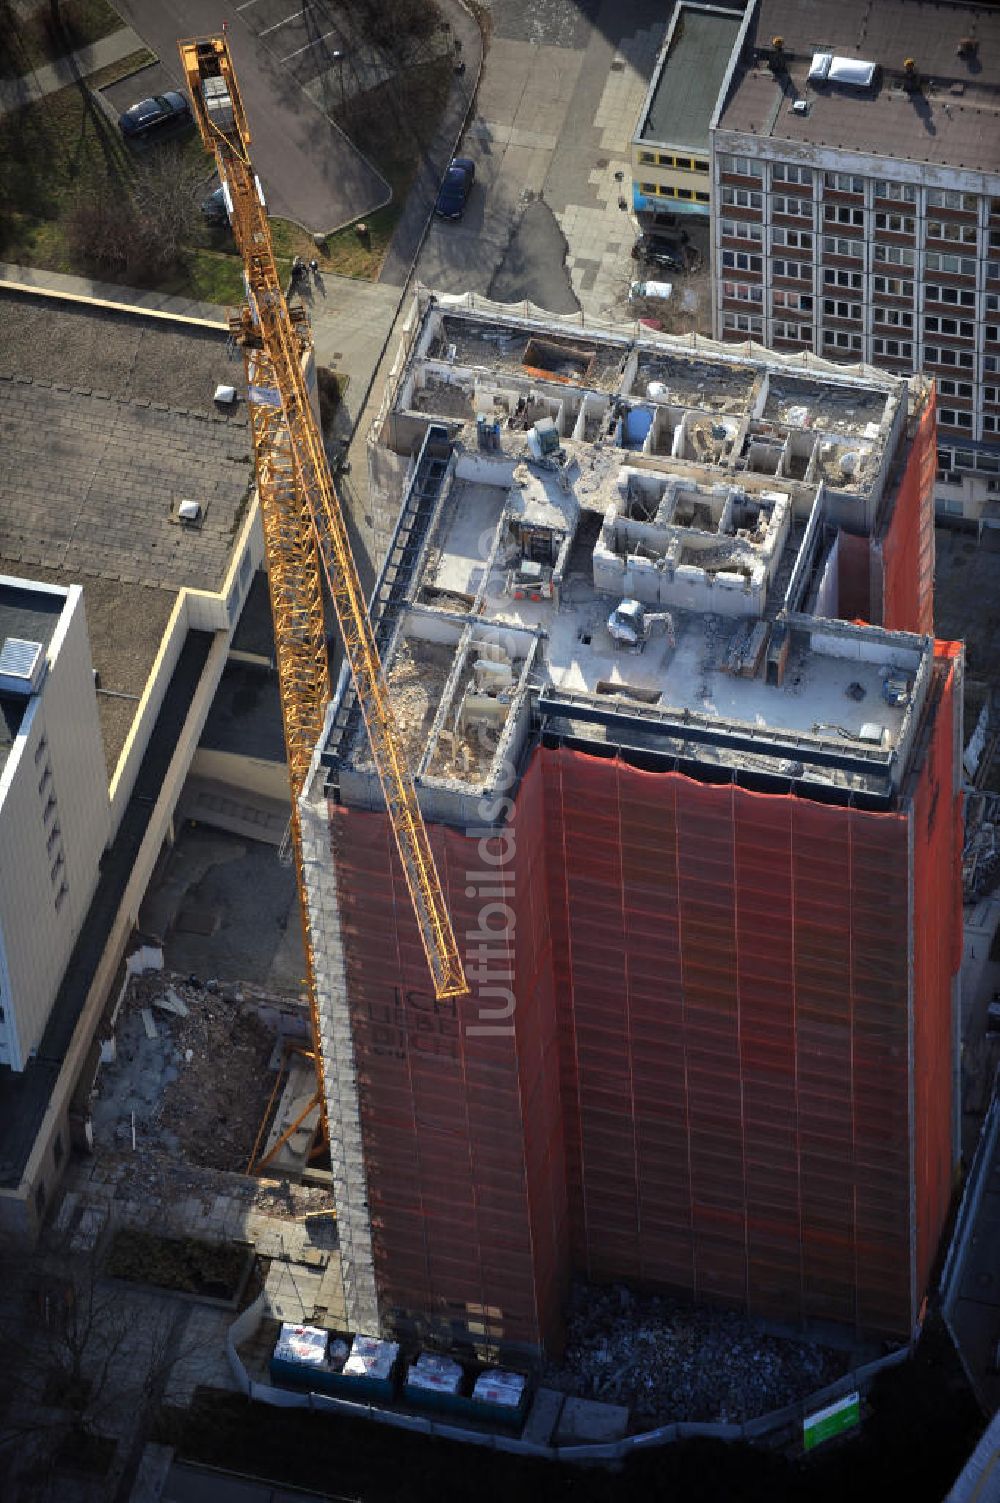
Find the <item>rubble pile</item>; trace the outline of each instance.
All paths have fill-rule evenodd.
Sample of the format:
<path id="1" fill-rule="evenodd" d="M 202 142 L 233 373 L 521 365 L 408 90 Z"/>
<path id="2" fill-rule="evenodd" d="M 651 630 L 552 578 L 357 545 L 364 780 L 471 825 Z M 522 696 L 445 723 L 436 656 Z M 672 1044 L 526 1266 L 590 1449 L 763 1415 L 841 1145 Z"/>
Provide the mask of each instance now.
<path id="1" fill-rule="evenodd" d="M 103 1099 L 101 1116 L 114 1121 L 114 1135 L 119 1147 L 130 1147 L 133 1110 L 137 1143 L 146 1148 L 158 1147 L 190 1163 L 210 1168 L 244 1172 L 276 1077 L 268 1067 L 276 1040 L 236 988 L 220 988 L 216 983 L 152 972 L 133 977 L 124 1015 L 117 1029 L 117 1060 L 101 1072 L 97 1086 Z"/>
<path id="2" fill-rule="evenodd" d="M 619 1286 L 609 1289 L 575 1287 L 568 1312 L 566 1345 L 562 1363 L 545 1371 L 544 1383 L 576 1396 L 630 1405 L 634 1421 L 661 1424 L 674 1421 L 740 1423 L 783 1406 L 834 1381 L 850 1368 L 850 1355 L 811 1342 L 768 1335 L 737 1312 L 705 1307 L 695 1308 L 666 1297 L 638 1296 Z"/>

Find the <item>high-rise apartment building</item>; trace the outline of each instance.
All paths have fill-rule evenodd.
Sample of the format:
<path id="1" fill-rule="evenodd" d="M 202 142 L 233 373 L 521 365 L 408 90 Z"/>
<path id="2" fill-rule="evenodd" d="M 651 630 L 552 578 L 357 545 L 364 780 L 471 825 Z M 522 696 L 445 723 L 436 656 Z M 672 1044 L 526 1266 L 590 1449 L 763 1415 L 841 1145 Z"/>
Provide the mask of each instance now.
<path id="1" fill-rule="evenodd" d="M 960 920 L 961 648 L 932 638 L 934 403 L 932 383 L 817 360 L 518 318 L 509 309 L 420 295 L 378 427 L 380 441 L 409 463 L 398 524 L 376 592 L 376 629 L 391 694 L 472 987 L 469 997 L 436 1005 L 356 701 L 342 683 L 301 805 L 339 1236 L 350 1321 L 537 1349 L 558 1346 L 562 1296 L 573 1272 L 718 1298 L 760 1315 L 908 1336 L 915 1321 L 948 1207 L 956 1150 L 953 1083 Z"/>
<path id="2" fill-rule="evenodd" d="M 929 0 L 832 0 L 756 0 L 728 86 L 720 98 L 713 123 L 712 243 L 716 336 L 728 342 L 751 339 L 783 352 L 807 350 L 844 363 L 868 362 L 902 373 L 923 371 L 937 382 L 939 446 L 936 495 L 938 513 L 1000 526 L 1000 10 L 972 4 L 933 3 Z"/>

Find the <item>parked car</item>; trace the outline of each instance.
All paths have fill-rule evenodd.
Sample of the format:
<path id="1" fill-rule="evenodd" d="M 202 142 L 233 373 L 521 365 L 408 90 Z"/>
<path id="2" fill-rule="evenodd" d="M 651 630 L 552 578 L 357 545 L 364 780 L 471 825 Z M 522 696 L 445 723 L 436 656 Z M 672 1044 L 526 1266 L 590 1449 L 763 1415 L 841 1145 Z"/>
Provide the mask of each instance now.
<path id="1" fill-rule="evenodd" d="M 632 254 L 633 258 L 644 262 L 648 265 L 671 271 L 683 271 L 689 266 L 689 247 L 677 239 L 654 232 L 645 232 L 639 236 L 633 248 Z"/>
<path id="2" fill-rule="evenodd" d="M 465 158 L 455 158 L 451 163 L 439 190 L 435 206 L 435 212 L 443 217 L 454 219 L 461 219 L 475 179 L 475 165 L 472 160 Z"/>
<path id="3" fill-rule="evenodd" d="M 228 213 L 224 190 L 221 184 L 201 202 L 200 209 L 202 214 L 208 223 L 215 225 L 228 223 Z"/>
<path id="4" fill-rule="evenodd" d="M 126 140 L 141 142 L 169 134 L 193 122 L 191 108 L 185 96 L 175 91 L 168 91 L 161 95 L 146 98 L 133 105 L 119 117 L 119 127 Z"/>
<path id="5" fill-rule="evenodd" d="M 649 280 L 650 281 L 638 280 L 630 282 L 629 293 L 629 301 L 634 302 L 649 299 L 668 300 L 672 297 L 673 287 L 671 283 Z"/>

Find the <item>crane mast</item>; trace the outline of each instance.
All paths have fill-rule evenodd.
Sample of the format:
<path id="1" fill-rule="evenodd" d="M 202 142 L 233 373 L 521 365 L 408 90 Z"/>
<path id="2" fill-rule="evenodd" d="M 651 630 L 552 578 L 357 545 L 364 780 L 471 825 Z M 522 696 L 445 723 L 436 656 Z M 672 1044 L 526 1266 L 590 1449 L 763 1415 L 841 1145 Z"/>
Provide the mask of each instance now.
<path id="1" fill-rule="evenodd" d="M 318 1031 L 312 946 L 305 897 L 298 805 L 330 697 L 321 580 L 326 577 L 436 995 L 439 1000 L 467 992 L 463 968 L 414 785 L 398 730 L 345 522 L 302 371 L 302 354 L 312 340 L 304 310 L 289 308 L 279 280 L 263 196 L 249 156 L 250 135 L 226 36 L 182 40 L 179 49 L 199 130 L 218 167 L 234 237 L 243 261 L 247 303 L 231 320 L 232 333 L 243 352 L 275 633 L 277 663 L 292 801 L 291 831 L 302 910 L 318 1072 Z"/>

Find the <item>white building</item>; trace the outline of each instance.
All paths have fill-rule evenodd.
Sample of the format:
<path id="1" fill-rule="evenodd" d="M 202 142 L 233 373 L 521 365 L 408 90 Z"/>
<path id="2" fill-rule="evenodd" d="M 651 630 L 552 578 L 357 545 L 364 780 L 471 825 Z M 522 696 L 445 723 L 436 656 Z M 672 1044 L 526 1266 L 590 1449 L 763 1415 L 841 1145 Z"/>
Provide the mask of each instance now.
<path id="1" fill-rule="evenodd" d="M 0 576 L 0 1062 L 21 1072 L 41 1042 L 55 997 L 97 883 L 99 860 L 110 833 L 110 805 L 82 588 L 78 584 L 65 588 Z"/>

